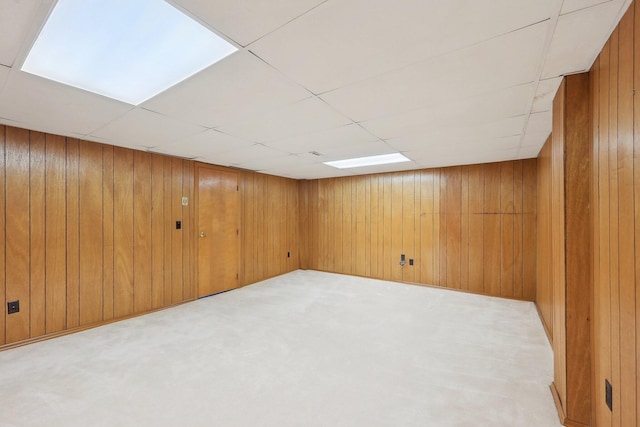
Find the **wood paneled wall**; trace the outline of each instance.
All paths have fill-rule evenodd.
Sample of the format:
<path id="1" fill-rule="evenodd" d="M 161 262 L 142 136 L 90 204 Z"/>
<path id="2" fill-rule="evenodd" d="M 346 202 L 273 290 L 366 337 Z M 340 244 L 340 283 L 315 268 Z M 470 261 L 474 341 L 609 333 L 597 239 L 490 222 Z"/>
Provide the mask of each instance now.
<path id="1" fill-rule="evenodd" d="M 538 160 L 538 263 L 537 302 L 546 331 L 551 339 L 554 353 L 554 375 L 553 392 L 561 419 L 568 425 L 589 425 L 591 414 L 590 326 L 591 264 L 590 163 L 589 75 L 585 73 L 567 76 L 560 86 L 553 102 L 553 129 L 551 137 L 542 148 Z"/>
<path id="2" fill-rule="evenodd" d="M 142 313 L 194 299 L 196 295 L 196 250 L 194 162 L 180 159 L 11 127 L 0 126 L 0 266 L 0 303 L 3 308 L 0 317 L 0 347 L 27 340 Z M 240 285 L 246 285 L 299 268 L 299 217 L 298 184 L 295 180 L 227 168 L 221 168 L 238 173 L 241 198 L 241 258 Z M 20 300 L 20 313 L 6 315 L 6 301 Z M 182 207 L 182 196 L 189 197 L 189 205 Z M 176 230 L 177 220 L 182 221 L 182 229 Z"/>
<path id="3" fill-rule="evenodd" d="M 434 285 L 490 295 L 529 300 L 535 299 L 536 255 L 532 249 L 536 244 L 536 159 L 530 160 L 318 180 L 300 183 L 301 217 L 301 238 L 309 246 L 308 253 L 302 253 L 301 266 L 313 269 L 398 281 Z M 405 254 L 407 263 L 403 268 L 399 264 L 401 254 Z"/>
<path id="4" fill-rule="evenodd" d="M 551 191 L 552 171 L 551 152 L 552 144 L 551 137 L 549 137 L 540 152 L 537 159 L 537 281 L 536 302 L 544 328 L 551 342 L 553 339 L 553 306 L 552 255 L 552 231 L 551 222 L 552 200 Z"/>
<path id="5" fill-rule="evenodd" d="M 564 293 L 564 306 L 556 310 L 554 322 L 554 336 L 558 335 L 558 328 L 563 326 L 565 333 L 564 342 L 566 347 L 565 358 L 566 367 L 556 363 L 555 379 L 564 378 L 565 384 L 565 410 L 568 419 L 588 426 L 590 421 L 591 403 L 590 312 L 590 300 L 592 288 L 592 265 L 588 260 L 592 260 L 590 184 L 590 139 L 589 76 L 585 73 L 566 76 L 554 103 L 554 108 L 559 109 L 556 104 L 564 103 L 564 189 L 564 211 L 565 217 L 563 246 L 566 252 L 564 268 L 559 271 L 564 274 L 565 282 L 564 291 L 556 289 L 555 298 L 558 293 Z"/>
<path id="6" fill-rule="evenodd" d="M 193 205 L 181 206 L 182 195 L 193 201 L 193 162 L 11 127 L 0 126 L 0 263 L 4 267 L 0 273 L 0 346 L 168 306 L 194 298 L 193 242 Z M 6 301 L 20 300 L 20 313 L 6 315 Z M 182 220 L 182 230 L 175 230 L 175 220 Z"/>
<path id="7" fill-rule="evenodd" d="M 620 426 L 637 426 L 640 422 L 640 379 L 640 341 L 637 336 L 640 329 L 640 294 L 638 284 L 640 273 L 640 98 L 637 91 L 640 86 L 640 6 L 632 4 L 598 57 L 591 70 L 592 127 L 593 131 L 592 198 L 594 202 L 593 236 L 594 264 L 593 332 L 595 425 L 599 427 Z M 613 385 L 613 411 L 605 405 L 605 378 Z"/>
<path id="8" fill-rule="evenodd" d="M 239 171 L 242 210 L 241 229 L 241 285 L 246 285 L 299 269 L 299 219 L 298 184 L 296 180 L 246 171 Z"/>

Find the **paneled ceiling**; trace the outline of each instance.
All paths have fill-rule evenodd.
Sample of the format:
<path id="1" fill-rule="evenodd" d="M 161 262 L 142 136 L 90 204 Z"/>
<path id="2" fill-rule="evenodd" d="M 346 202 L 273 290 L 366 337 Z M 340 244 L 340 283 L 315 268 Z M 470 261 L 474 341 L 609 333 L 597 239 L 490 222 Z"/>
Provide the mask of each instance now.
<path id="1" fill-rule="evenodd" d="M 305 179 L 499 161 L 535 157 L 551 131 L 551 102 L 563 75 L 588 70 L 631 0 L 459 0 L 437 1 L 411 0 L 172 0 L 172 4 L 240 47 L 238 52 L 136 107 L 21 72 L 20 67 L 55 2 L 51 0 L 0 0 L 0 123 L 115 145 L 294 178 Z M 402 151 L 412 162 L 391 165 L 342 170 L 323 165 L 325 161 L 390 153 Z"/>

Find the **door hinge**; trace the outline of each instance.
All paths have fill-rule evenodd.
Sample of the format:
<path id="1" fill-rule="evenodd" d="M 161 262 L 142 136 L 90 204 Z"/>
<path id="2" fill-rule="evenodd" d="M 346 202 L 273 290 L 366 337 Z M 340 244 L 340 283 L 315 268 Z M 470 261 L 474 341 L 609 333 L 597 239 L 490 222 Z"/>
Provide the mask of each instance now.
<path id="1" fill-rule="evenodd" d="M 237 185 L 237 191 L 239 191 L 239 185 Z"/>
<path id="2" fill-rule="evenodd" d="M 239 229 L 236 230 L 237 234 L 238 236 L 239 234 Z"/>

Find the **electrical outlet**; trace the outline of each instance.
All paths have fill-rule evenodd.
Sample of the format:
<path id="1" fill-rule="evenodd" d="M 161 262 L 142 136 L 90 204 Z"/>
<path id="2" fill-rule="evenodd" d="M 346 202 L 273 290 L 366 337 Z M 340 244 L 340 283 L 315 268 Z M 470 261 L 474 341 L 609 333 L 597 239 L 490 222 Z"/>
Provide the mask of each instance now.
<path id="1" fill-rule="evenodd" d="M 409 259 L 409 265 L 412 266 L 414 265 L 414 259 Z"/>
<path id="2" fill-rule="evenodd" d="M 17 313 L 20 311 L 19 302 L 19 300 L 15 300 L 17 301 L 12 301 L 7 303 L 7 310 L 8 314 L 12 314 Z"/>
<path id="3" fill-rule="evenodd" d="M 290 258 L 290 252 L 288 252 L 287 255 L 288 258 Z"/>

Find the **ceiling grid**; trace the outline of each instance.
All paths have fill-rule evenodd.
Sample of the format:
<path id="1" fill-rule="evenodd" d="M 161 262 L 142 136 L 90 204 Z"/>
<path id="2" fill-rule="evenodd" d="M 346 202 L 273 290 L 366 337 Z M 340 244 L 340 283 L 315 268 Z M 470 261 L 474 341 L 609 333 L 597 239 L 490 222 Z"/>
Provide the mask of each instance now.
<path id="1" fill-rule="evenodd" d="M 551 131 L 551 104 L 563 74 L 587 71 L 631 0 L 510 0 L 426 2 L 422 0 L 277 0 L 172 0 L 168 2 L 241 48 L 235 53 L 144 102 L 135 106 L 21 72 L 20 67 L 56 1 L 50 0 L 0 1 L 0 123 L 105 143 L 299 179 L 307 179 L 509 160 L 535 157 Z M 322 162 L 393 153 L 402 152 L 411 162 L 344 170 L 329 167 Z"/>

